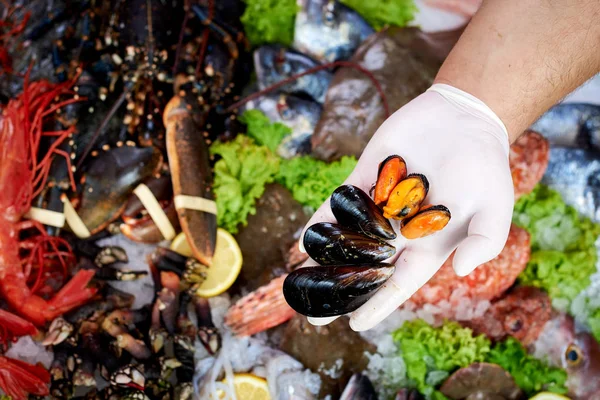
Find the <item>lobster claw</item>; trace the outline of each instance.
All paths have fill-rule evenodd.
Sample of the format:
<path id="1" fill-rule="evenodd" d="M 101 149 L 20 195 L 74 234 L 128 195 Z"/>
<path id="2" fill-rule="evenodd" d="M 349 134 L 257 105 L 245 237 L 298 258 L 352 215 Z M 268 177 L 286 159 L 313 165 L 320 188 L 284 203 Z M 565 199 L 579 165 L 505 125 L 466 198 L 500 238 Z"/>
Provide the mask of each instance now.
<path id="1" fill-rule="evenodd" d="M 119 218 L 129 197 L 138 185 L 149 178 L 157 172 L 162 164 L 162 156 L 159 150 L 151 147 L 139 148 L 129 145 L 125 145 L 102 152 L 90 162 L 86 169 L 77 211 L 81 219 L 92 235 L 96 234 L 104 229 L 112 222 Z"/>
<path id="2" fill-rule="evenodd" d="M 120 225 L 120 231 L 128 238 L 134 241 L 145 243 L 158 243 L 166 238 L 160 228 L 149 213 L 135 191 L 134 195 L 130 196 L 123 213 L 121 217 L 124 223 Z M 174 232 L 180 230 L 179 222 L 173 201 L 173 190 L 171 180 L 169 176 L 162 176 L 158 178 L 152 178 L 145 183 L 146 186 L 158 202 Z"/>
<path id="3" fill-rule="evenodd" d="M 213 173 L 210 166 L 210 158 L 207 143 L 200 128 L 203 120 L 202 113 L 197 106 L 192 106 L 198 102 L 176 95 L 170 100 L 165 109 L 163 118 L 167 133 L 166 137 L 168 158 L 171 173 L 175 203 L 181 227 L 189 242 L 194 257 L 207 266 L 211 265 L 216 243 L 217 225 L 216 205 L 212 191 L 213 179 Z"/>
<path id="4" fill-rule="evenodd" d="M 45 368 L 39 365 L 32 365 L 22 361 L 0 356 L 0 388 L 9 396 L 14 400 L 26 400 L 29 394 L 40 396 L 47 396 L 49 393 L 50 374 Z"/>

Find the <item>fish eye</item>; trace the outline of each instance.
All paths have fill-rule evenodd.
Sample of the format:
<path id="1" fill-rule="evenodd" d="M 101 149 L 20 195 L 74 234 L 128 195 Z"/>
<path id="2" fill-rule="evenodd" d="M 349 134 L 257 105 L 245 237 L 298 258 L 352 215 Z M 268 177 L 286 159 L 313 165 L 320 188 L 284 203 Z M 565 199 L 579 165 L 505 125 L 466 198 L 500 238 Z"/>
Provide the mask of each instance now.
<path id="1" fill-rule="evenodd" d="M 565 352 L 565 358 L 568 365 L 572 367 L 578 365 L 583 361 L 583 357 L 581 349 L 577 346 L 573 344 L 569 345 Z"/>

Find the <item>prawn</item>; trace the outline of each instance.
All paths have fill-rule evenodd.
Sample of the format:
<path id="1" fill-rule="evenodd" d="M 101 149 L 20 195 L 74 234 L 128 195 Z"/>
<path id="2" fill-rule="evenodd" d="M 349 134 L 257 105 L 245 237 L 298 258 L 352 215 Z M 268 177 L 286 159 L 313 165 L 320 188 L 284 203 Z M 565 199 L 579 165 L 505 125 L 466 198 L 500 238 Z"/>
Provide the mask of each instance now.
<path id="1" fill-rule="evenodd" d="M 61 101 L 56 100 L 71 94 L 70 87 L 75 81 L 58 84 L 43 80 L 29 83 L 29 70 L 25 76 L 22 94 L 11 100 L 3 111 L 0 121 L 0 229 L 0 295 L 17 315 L 4 311 L 0 312 L 0 333 L 4 344 L 18 336 L 37 332 L 37 328 L 93 298 L 98 289 L 86 287 L 95 274 L 92 270 L 80 270 L 52 298 L 47 299 L 37 294 L 41 290 L 46 267 L 58 264 L 67 276 L 69 262 L 74 259 L 71 247 L 64 239 L 48 235 L 39 222 L 24 218 L 31 206 L 31 201 L 44 189 L 53 157 L 62 156 L 69 163 L 69 156 L 57 147 L 74 133 L 74 127 L 61 131 L 44 131 L 45 118 L 52 115 L 65 105 L 78 101 L 76 97 Z M 48 395 L 49 374 L 41 367 L 0 356 L 0 388 L 15 399 L 27 399 L 27 394 Z M 55 139 L 47 149 L 41 149 L 42 138 L 50 136 Z M 29 279 L 34 277 L 34 284 L 30 288 Z M 74 179 L 71 174 L 71 186 L 75 187 Z"/>

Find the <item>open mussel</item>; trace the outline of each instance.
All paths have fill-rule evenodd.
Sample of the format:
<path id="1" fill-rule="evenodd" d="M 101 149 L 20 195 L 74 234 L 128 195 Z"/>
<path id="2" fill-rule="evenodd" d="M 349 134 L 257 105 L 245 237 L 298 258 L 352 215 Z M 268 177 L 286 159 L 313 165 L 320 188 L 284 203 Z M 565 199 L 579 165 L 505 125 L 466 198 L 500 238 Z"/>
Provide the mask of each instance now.
<path id="1" fill-rule="evenodd" d="M 384 216 L 382 212 L 366 193 L 357 187 L 352 185 L 344 185 L 337 188 L 333 193 L 331 197 L 330 203 L 332 211 L 339 225 L 352 229 L 370 236 L 376 236 L 387 240 L 395 239 L 397 235 L 394 231 L 390 223 Z"/>
<path id="2" fill-rule="evenodd" d="M 447 225 L 451 218 L 450 210 L 442 205 L 438 205 L 434 206 L 430 205 L 424 207 L 415 215 L 411 218 L 402 221 L 401 226 L 401 234 L 408 239 L 416 239 L 425 237 L 443 229 Z"/>
<path id="3" fill-rule="evenodd" d="M 397 155 L 392 155 L 385 159 L 379 166 L 377 181 L 374 188 L 374 201 L 377 206 L 381 206 L 387 202 L 393 190 L 399 182 L 406 178 L 407 174 L 407 168 L 406 163 L 403 158 Z"/>
<path id="4" fill-rule="evenodd" d="M 383 208 L 383 213 L 386 218 L 390 218 L 398 220 L 402 220 L 411 217 L 417 213 L 421 204 L 426 198 L 429 188 L 429 183 L 426 177 L 420 174 L 410 174 L 405 179 L 400 181 L 391 192 L 386 204 Z"/>
<path id="5" fill-rule="evenodd" d="M 351 264 L 375 263 L 386 260 L 395 254 L 395 248 L 391 245 L 381 240 L 364 235 L 336 224 L 328 223 L 318 223 L 309 227 L 306 232 L 304 238 L 304 246 L 309 256 L 322 265 Z"/>
<path id="6" fill-rule="evenodd" d="M 366 302 L 393 274 L 395 267 L 389 264 L 376 264 L 372 265 L 332 266 L 321 266 L 301 268 L 294 271 L 286 277 L 283 287 L 283 294 L 288 304 L 298 313 L 311 317 L 326 317 L 342 315 L 354 311 Z"/>

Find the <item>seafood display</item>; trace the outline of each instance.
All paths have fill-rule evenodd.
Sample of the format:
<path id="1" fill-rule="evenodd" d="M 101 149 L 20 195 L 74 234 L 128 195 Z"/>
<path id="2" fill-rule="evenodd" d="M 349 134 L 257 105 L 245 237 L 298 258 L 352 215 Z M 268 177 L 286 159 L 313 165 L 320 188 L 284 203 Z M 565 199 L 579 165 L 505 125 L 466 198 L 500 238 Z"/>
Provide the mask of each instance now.
<path id="1" fill-rule="evenodd" d="M 464 28 L 433 32 L 414 27 L 435 7 L 470 18 L 482 2 L 416 0 L 419 11 L 408 27 L 373 23 L 380 0 L 366 6 L 347 0 L 181 0 L 163 1 L 141 0 L 9 0 L 0 3 L 0 359 L 0 399 L 5 400 L 46 399 L 251 400 L 395 400 L 495 398 L 520 400 L 549 389 L 575 400 L 600 400 L 600 347 L 594 314 L 600 307 L 596 298 L 588 299 L 586 319 L 564 300 L 531 276 L 553 273 L 539 259 L 540 250 L 562 261 L 575 244 L 549 250 L 535 247 L 546 238 L 542 226 L 555 224 L 590 243 L 596 231 L 548 217 L 533 230 L 514 221 L 500 255 L 461 278 L 454 273 L 451 254 L 436 274 L 377 328 L 360 333 L 351 330 L 346 316 L 367 302 L 396 271 L 396 239 L 417 240 L 442 233 L 453 214 L 444 204 L 429 204 L 430 181 L 393 149 L 380 163 L 372 187 L 363 189 L 342 183 L 373 134 L 388 115 L 426 90 Z M 510 146 L 509 161 L 517 203 L 543 184 L 558 192 L 579 216 L 600 222 L 599 161 L 600 106 L 583 102 L 554 105 Z M 417 319 L 438 330 L 449 320 L 481 339 L 462 338 L 467 345 L 487 340 L 487 350 L 508 342 L 522 347 L 522 353 L 504 353 L 493 361 L 481 357 L 443 370 L 438 357 L 421 361 L 419 352 L 431 344 L 425 334 L 400 351 L 394 331 Z M 517 356 L 525 372 L 534 358 L 551 379 L 533 389 L 510 364 Z M 316 205 L 326 199 L 336 220 L 307 226 L 300 251 L 299 238 Z M 279 23 L 292 35 L 289 39 L 268 36 Z M 324 326 L 311 325 L 309 317 L 341 317 Z M 575 248 L 574 262 L 590 262 L 591 253 Z M 417 376 L 409 366 L 416 359 L 428 373 Z M 600 280 L 574 272 L 592 288 Z M 244 214 L 227 226 L 228 212 Z M 411 3 L 393 5 L 411 14 Z M 456 358 L 470 359 L 456 347 Z M 263 118 L 253 125 L 251 115 Z"/>

